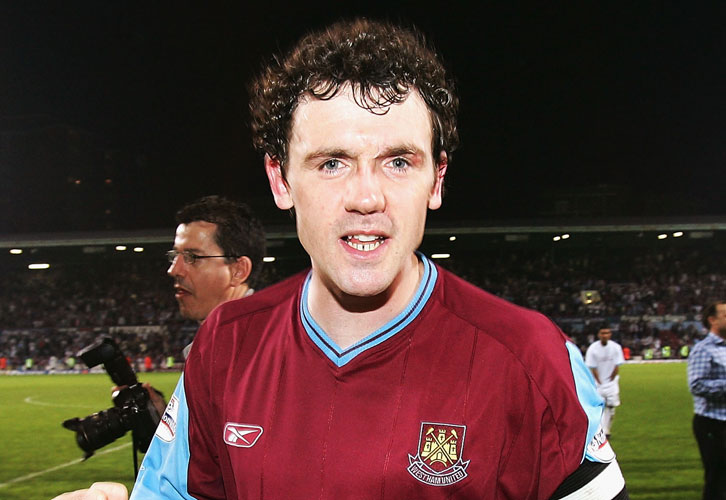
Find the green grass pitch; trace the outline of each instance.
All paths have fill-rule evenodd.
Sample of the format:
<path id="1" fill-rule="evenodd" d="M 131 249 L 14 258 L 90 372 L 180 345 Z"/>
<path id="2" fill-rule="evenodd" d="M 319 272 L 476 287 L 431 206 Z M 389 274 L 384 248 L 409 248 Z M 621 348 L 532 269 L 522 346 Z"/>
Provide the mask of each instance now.
<path id="1" fill-rule="evenodd" d="M 130 440 L 128 435 L 100 450 L 86 462 L 76 462 L 83 454 L 74 441 L 74 435 L 60 426 L 66 418 L 81 417 L 111 406 L 109 391 L 112 382 L 105 374 L 91 375 L 25 376 L 0 376 L 0 442 L 4 448 L 0 460 L 0 498 L 6 500 L 49 499 L 61 492 L 86 487 L 93 481 L 104 480 L 124 482 L 130 489 L 133 481 L 133 471 Z M 628 365 L 621 367 L 621 405 L 615 419 L 611 441 L 616 452 L 633 500 L 684 500 L 701 498 L 702 472 L 696 444 L 691 432 L 692 402 L 686 383 L 685 363 L 664 364 Z M 140 375 L 141 380 L 150 382 L 168 396 L 173 391 L 179 373 L 151 373 Z"/>

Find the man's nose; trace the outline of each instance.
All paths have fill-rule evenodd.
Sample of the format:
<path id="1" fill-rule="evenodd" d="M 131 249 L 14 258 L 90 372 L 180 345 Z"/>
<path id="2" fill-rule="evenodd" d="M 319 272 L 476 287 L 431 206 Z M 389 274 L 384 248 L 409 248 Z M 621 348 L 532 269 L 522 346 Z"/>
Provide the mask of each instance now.
<path id="1" fill-rule="evenodd" d="M 348 180 L 346 191 L 345 207 L 347 211 L 358 212 L 364 214 L 379 212 L 385 209 L 386 200 L 379 175 L 381 175 L 372 168 L 359 168 Z"/>
<path id="2" fill-rule="evenodd" d="M 184 264 L 182 255 L 177 255 L 170 265 L 167 271 L 167 275 L 174 277 L 182 274 Z"/>

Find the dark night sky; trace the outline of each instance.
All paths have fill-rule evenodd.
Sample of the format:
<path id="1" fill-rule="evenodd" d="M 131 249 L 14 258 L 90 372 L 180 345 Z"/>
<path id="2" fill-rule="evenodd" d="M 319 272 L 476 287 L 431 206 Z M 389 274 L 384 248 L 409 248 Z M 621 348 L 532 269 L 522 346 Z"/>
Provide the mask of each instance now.
<path id="1" fill-rule="evenodd" d="M 562 6 L 508 6 L 506 1 L 471 9 L 450 1 L 425 10 L 422 2 L 342 8 L 339 2 L 294 3 L 258 2 L 256 6 L 210 2 L 194 9 L 146 2 L 19 2 L 2 0 L 0 16 L 0 233 L 107 228 L 130 229 L 170 226 L 175 207 L 198 196 L 215 192 L 248 200 L 268 224 L 288 221 L 269 197 L 261 161 L 251 149 L 247 121 L 245 86 L 264 60 L 306 32 L 344 16 L 363 15 L 416 24 L 436 46 L 457 80 L 461 101 L 460 127 L 463 141 L 449 170 L 447 200 L 435 220 L 448 223 L 466 220 L 489 221 L 552 215 L 556 199 L 607 192 L 610 196 L 587 198 L 597 209 L 579 208 L 579 215 L 726 215 L 723 174 L 726 152 L 726 14 L 722 2 L 605 2 Z M 90 160 L 58 160 L 57 128 L 72 128 L 91 138 L 81 151 L 112 151 L 115 159 L 103 167 L 103 155 L 90 154 Z M 113 213 L 94 218 L 88 215 L 109 206 Z M 83 177 L 83 191 L 68 180 Z M 113 178 L 113 188 L 102 185 L 106 175 Z"/>

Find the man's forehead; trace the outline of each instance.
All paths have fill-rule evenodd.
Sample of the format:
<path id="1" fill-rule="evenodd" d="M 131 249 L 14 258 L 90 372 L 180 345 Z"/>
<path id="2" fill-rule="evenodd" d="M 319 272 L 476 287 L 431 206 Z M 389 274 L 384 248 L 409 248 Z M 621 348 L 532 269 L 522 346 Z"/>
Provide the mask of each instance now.
<path id="1" fill-rule="evenodd" d="M 352 147 L 358 146 L 365 147 L 372 141 L 381 147 L 389 147 L 420 142 L 427 152 L 431 149 L 432 129 L 430 112 L 418 92 L 414 90 L 410 92 L 404 101 L 383 107 L 368 109 L 364 108 L 354 95 L 349 86 L 344 88 L 334 98 L 322 100 L 311 96 L 302 97 L 293 115 L 290 142 L 307 149 L 320 147 L 321 143 L 332 148 L 340 145 L 335 143 L 342 140 Z"/>
<path id="2" fill-rule="evenodd" d="M 217 224 L 205 221 L 191 221 L 193 222 L 178 224 L 175 236 L 175 247 L 194 248 L 198 249 L 212 247 L 217 247 L 215 238 L 216 236 Z"/>

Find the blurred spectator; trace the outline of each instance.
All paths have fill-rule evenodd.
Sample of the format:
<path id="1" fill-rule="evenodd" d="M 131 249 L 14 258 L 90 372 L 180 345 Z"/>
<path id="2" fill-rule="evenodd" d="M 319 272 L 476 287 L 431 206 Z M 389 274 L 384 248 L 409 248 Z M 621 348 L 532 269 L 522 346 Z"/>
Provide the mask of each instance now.
<path id="1" fill-rule="evenodd" d="M 717 251 L 687 249 L 660 251 L 622 248 L 595 254 L 591 251 L 575 250 L 553 256 L 531 249 L 455 257 L 439 263 L 483 288 L 523 306 L 536 309 L 551 317 L 583 350 L 594 340 L 598 325 L 606 322 L 613 326 L 613 338 L 631 351 L 631 357 L 646 356 L 660 360 L 663 346 L 669 346 L 672 354 L 702 338 L 704 333 L 699 320 L 703 302 L 726 295 L 726 267 Z M 5 273 L 5 286 L 0 289 L 0 357 L 5 357 L 9 368 L 20 368 L 27 357 L 33 358 L 36 366 L 45 368 L 52 355 L 68 366 L 68 358 L 101 334 L 111 331 L 125 353 L 134 359 L 148 354 L 158 367 L 169 356 L 182 360 L 181 351 L 193 338 L 198 324 L 182 317 L 171 293 L 160 253 L 158 260 L 119 261 L 115 258 L 97 260 L 95 265 L 69 263 L 29 277 L 27 272 Z M 266 268 L 258 287 L 300 269 Z M 583 302 L 581 292 L 597 290 L 600 300 L 589 304 Z"/>

